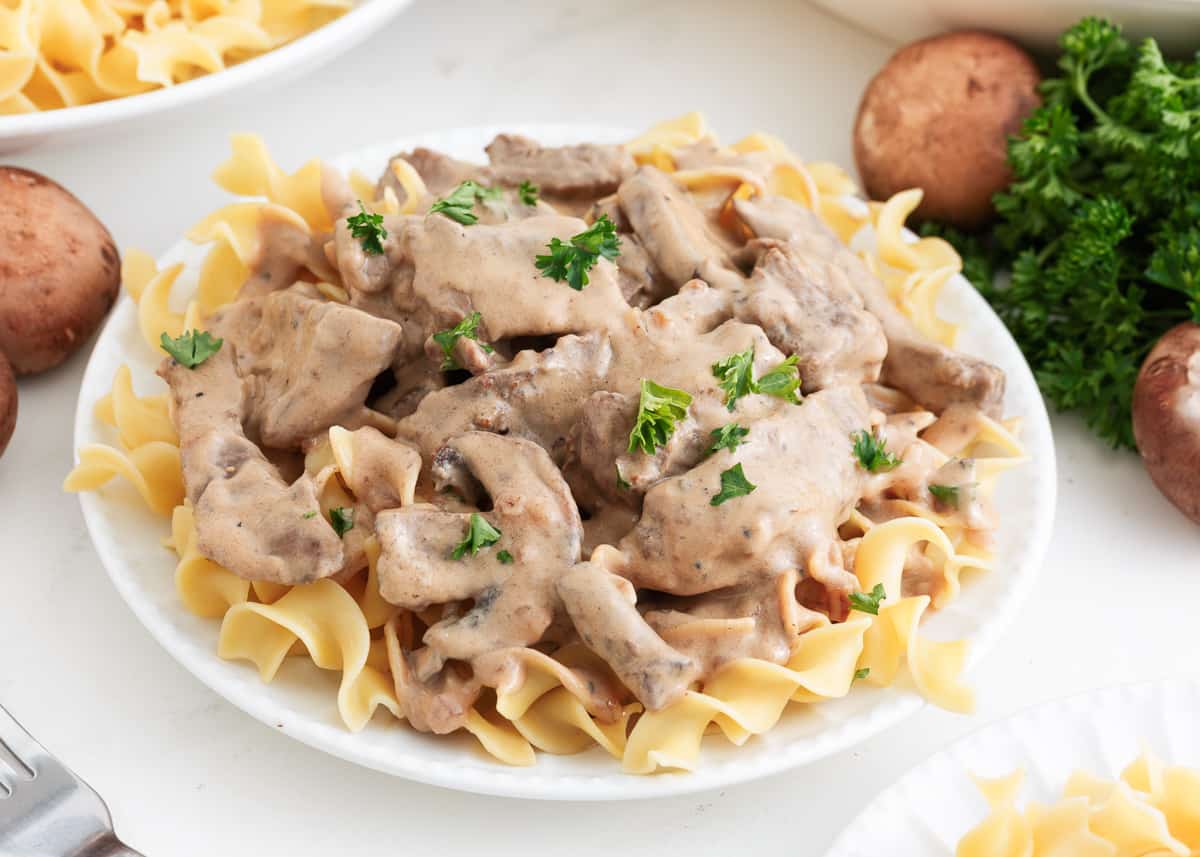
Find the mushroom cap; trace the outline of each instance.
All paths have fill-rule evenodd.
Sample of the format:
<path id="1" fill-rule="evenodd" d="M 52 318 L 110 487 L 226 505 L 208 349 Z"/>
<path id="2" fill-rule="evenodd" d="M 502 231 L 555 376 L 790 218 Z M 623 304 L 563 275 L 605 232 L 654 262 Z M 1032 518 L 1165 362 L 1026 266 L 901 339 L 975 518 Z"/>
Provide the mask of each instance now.
<path id="1" fill-rule="evenodd" d="M 61 186 L 38 173 L 14 167 L 0 166 L 0 348 L 7 356 L 17 374 L 41 372 L 62 362 L 92 334 L 115 300 L 120 284 L 120 257 L 110 234 L 86 206 Z"/>
<path id="2" fill-rule="evenodd" d="M 1200 524 L 1200 325 L 1187 322 L 1175 327 L 1162 336 L 1142 365 L 1133 393 L 1133 424 L 1135 440 L 1149 474 L 1159 490 L 1191 520 Z"/>
<path id="3" fill-rule="evenodd" d="M 907 188 L 922 187 L 925 196 L 916 213 L 919 218 L 942 220 L 964 228 L 978 228 L 995 214 L 990 197 L 1010 183 L 1012 175 L 1007 162 L 1007 137 L 1018 133 L 1025 118 L 1041 103 L 1036 89 L 1041 79 L 1033 59 L 1010 39 L 978 31 L 958 31 L 915 42 L 896 52 L 868 85 L 861 100 L 854 130 L 854 156 L 869 197 L 881 200 Z"/>
<path id="4" fill-rule="evenodd" d="M 14 373 L 10 363 L 0 350 L 0 456 L 4 452 L 14 431 L 18 412 L 18 392 Z"/>

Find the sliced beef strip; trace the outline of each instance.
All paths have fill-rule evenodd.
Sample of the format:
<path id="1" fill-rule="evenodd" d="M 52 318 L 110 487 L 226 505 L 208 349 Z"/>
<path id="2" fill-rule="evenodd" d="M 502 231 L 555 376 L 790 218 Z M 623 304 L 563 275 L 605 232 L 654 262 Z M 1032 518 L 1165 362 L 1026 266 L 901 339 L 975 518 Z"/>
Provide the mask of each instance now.
<path id="1" fill-rule="evenodd" d="M 622 181 L 633 172 L 636 166 L 631 156 L 622 146 L 587 143 L 560 147 L 544 147 L 532 139 L 513 134 L 499 134 L 486 148 L 492 172 L 500 183 L 514 187 L 527 180 L 540 188 L 541 193 L 551 196 L 598 198 L 614 192 Z"/>
<path id="2" fill-rule="evenodd" d="M 492 510 L 483 514 L 501 534 L 499 541 L 473 555 L 469 551 L 456 560 L 451 555 L 468 530 L 470 514 L 443 511 L 427 505 L 382 512 L 376 519 L 381 548 L 379 566 L 380 592 L 387 601 L 410 609 L 473 598 L 473 605 L 465 614 L 449 616 L 427 629 L 422 640 L 436 662 L 454 660 L 469 662 L 503 649 L 524 647 L 539 641 L 562 610 L 555 581 L 580 559 L 582 525 L 576 505 L 559 471 L 544 450 L 529 441 L 482 432 L 471 432 L 453 437 L 434 464 L 435 485 L 474 484 L 492 500 Z M 499 552 L 507 550 L 512 562 L 502 562 Z"/>
<path id="3" fill-rule="evenodd" d="M 158 370 L 170 387 L 174 417 L 179 432 L 187 497 L 193 505 L 198 548 L 203 555 L 241 577 L 290 585 L 305 583 L 333 575 L 343 569 L 343 543 L 320 514 L 316 489 L 311 477 L 303 475 L 289 486 L 259 448 L 244 436 L 242 425 L 251 396 L 238 374 L 235 356 L 236 346 L 227 342 L 216 354 L 191 370 L 168 358 Z"/>
<path id="4" fill-rule="evenodd" d="M 341 304 L 311 299 L 291 289 L 261 297 L 237 301 L 218 310 L 209 318 L 209 330 L 236 346 L 237 369 L 249 388 L 246 412 L 248 428 L 268 446 L 282 449 L 298 447 L 303 441 L 335 425 L 358 427 L 367 417 L 364 402 L 377 375 L 391 364 L 403 334 L 399 325 Z"/>
<path id="5" fill-rule="evenodd" d="M 391 161 L 404 160 L 413 167 L 424 183 L 431 197 L 438 198 L 446 195 L 463 181 L 472 180 L 489 187 L 495 179 L 492 170 L 485 166 L 458 160 L 435 150 L 419 147 L 410 152 L 398 154 L 389 159 L 389 168 L 384 171 L 378 186 L 378 192 L 381 197 L 385 188 L 391 188 L 401 203 L 406 201 L 406 193 L 390 168 Z"/>
<path id="6" fill-rule="evenodd" d="M 992 416 L 999 416 L 1006 381 L 1002 370 L 986 362 L 943 346 L 924 337 L 891 301 L 882 283 L 866 267 L 862 260 L 850 250 L 808 209 L 781 196 L 734 202 L 738 217 L 760 238 L 772 238 L 789 243 L 802 267 L 814 282 L 841 283 L 857 291 L 862 297 L 868 310 L 880 320 L 888 342 L 888 352 L 882 368 L 882 383 L 898 388 L 936 412 L 958 403 L 972 404 Z"/>
<path id="7" fill-rule="evenodd" d="M 636 607 L 636 593 L 628 581 L 593 561 L 576 565 L 557 581 L 557 591 L 574 625 L 585 645 L 605 661 L 622 681 L 648 709 L 661 710 L 680 698 L 691 683 L 699 678 L 700 670 L 696 662 L 671 647 L 646 623 Z"/>
<path id="8" fill-rule="evenodd" d="M 753 242 L 759 255 L 758 262 L 748 282 L 737 290 L 733 304 L 735 317 L 760 326 L 774 345 L 787 354 L 797 356 L 803 391 L 807 393 L 835 385 L 871 383 L 878 379 L 881 366 L 887 351 L 887 343 L 879 320 L 866 310 L 859 294 L 837 279 L 816 279 L 810 276 L 808 267 L 798 260 L 791 245 L 785 242 L 762 242 Z"/>
<path id="9" fill-rule="evenodd" d="M 709 225 L 706 217 L 690 200 L 686 192 L 672 181 L 666 174 L 653 167 L 644 166 L 622 183 L 618 191 L 618 201 L 640 242 L 665 278 L 677 289 L 696 277 L 715 287 L 735 288 L 741 280 L 725 242 Z"/>
<path id="10" fill-rule="evenodd" d="M 719 451 L 686 473 L 663 480 L 647 491 L 640 522 L 619 544 L 629 563 L 620 572 L 638 587 L 679 595 L 694 595 L 741 584 L 757 577 L 773 577 L 799 566 L 829 588 L 853 592 L 854 577 L 831 560 L 837 540 L 837 526 L 845 520 L 864 489 L 864 474 L 853 455 L 851 434 L 869 427 L 869 408 L 860 387 L 832 387 L 806 397 L 800 406 L 771 398 L 768 413 L 748 424 L 751 430 L 737 449 Z M 750 493 L 713 506 L 711 502 L 721 489 L 721 473 L 740 463 L 746 478 L 757 488 Z"/>

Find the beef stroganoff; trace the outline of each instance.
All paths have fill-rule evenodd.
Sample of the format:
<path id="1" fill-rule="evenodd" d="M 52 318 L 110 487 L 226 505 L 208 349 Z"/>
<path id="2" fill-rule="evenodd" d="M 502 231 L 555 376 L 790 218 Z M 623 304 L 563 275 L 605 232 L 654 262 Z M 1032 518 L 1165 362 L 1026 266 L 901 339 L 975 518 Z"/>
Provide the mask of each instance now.
<path id="1" fill-rule="evenodd" d="M 940 239 L 906 240 L 902 228 L 919 192 L 868 205 L 836 166 L 801 162 L 776 139 L 760 133 L 723 147 L 692 114 L 657 126 L 625 146 L 585 144 L 550 149 L 515 134 L 496 137 L 482 166 L 422 148 L 393 157 L 378 183 L 313 162 L 288 176 L 255 138 L 240 137 L 216 181 L 244 198 L 198 223 L 188 238 L 210 247 L 184 313 L 171 300 L 182 265 L 159 269 L 146 255 L 127 253 L 125 276 L 147 344 L 162 352 L 167 394 L 138 395 L 124 367 L 96 414 L 115 429 L 116 446 L 85 446 L 66 487 L 90 491 L 121 475 L 170 520 L 179 594 L 192 612 L 221 619 L 220 656 L 253 660 L 267 681 L 293 651 L 342 674 L 338 708 L 349 729 L 360 729 L 381 705 L 422 732 L 470 731 L 500 761 L 528 765 L 536 749 L 569 754 L 597 744 L 634 772 L 693 767 L 710 726 L 737 744 L 772 727 L 790 702 L 808 704 L 849 694 L 856 683 L 889 685 L 905 667 L 924 696 L 949 709 L 969 710 L 964 643 L 927 640 L 917 631 L 923 615 L 955 598 L 963 568 L 988 568 L 996 521 L 989 499 L 997 474 L 1022 460 L 1016 421 L 1002 421 L 1003 373 L 953 348 L 956 329 L 935 314 L 936 296 L 960 262 Z M 868 228 L 872 247 L 855 253 L 847 243 Z"/>

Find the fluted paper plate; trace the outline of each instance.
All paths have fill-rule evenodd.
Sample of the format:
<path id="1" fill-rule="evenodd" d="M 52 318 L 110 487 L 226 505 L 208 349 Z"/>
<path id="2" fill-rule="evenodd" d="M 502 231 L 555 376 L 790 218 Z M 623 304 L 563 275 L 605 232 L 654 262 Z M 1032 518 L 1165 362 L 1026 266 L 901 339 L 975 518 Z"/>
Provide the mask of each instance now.
<path id="1" fill-rule="evenodd" d="M 468 791 L 543 799 L 629 799 L 699 791 L 757 778 L 818 759 L 857 744 L 918 710 L 925 703 L 910 686 L 856 688 L 848 697 L 815 706 L 791 706 L 775 729 L 737 748 L 719 738 L 707 739 L 697 771 L 638 777 L 622 774 L 619 762 L 598 749 L 565 758 L 540 753 L 536 766 L 511 769 L 486 757 L 469 737 L 433 738 L 380 716 L 357 735 L 344 730 L 336 711 L 337 674 L 318 670 L 305 659 L 289 659 L 272 685 L 263 684 L 251 664 L 221 660 L 215 653 L 219 622 L 195 617 L 180 604 L 173 582 L 174 556 L 159 545 L 167 524 L 146 510 L 125 484 L 112 484 L 99 492 L 80 495 L 84 516 L 99 556 L 121 595 L 159 643 L 210 688 L 256 718 L 308 744 L 357 763 L 407 778 Z M 1001 516 L 996 571 L 967 578 L 960 599 L 925 623 L 925 633 L 942 638 L 967 637 L 972 643 L 972 664 L 996 643 L 1031 589 L 1042 564 L 1052 524 L 1056 485 L 1054 452 L 1047 414 L 1031 373 L 1007 330 L 970 285 L 959 277 L 946 288 L 941 305 L 946 317 L 962 323 L 961 347 L 1000 366 L 1009 376 L 1004 412 L 1024 419 L 1023 437 L 1032 461 L 1004 475 L 995 499 Z M 135 305 L 127 297 L 119 303 L 97 343 L 82 384 L 75 433 L 76 444 L 114 441 L 113 432 L 94 418 L 93 406 L 109 389 L 118 366 L 129 363 L 138 391 L 162 389 L 153 374 L 161 356 L 149 348 L 138 333 Z M 378 175 L 390 154 L 417 146 L 435 147 L 460 158 L 483 160 L 482 147 L 500 130 L 518 131 L 550 145 L 630 139 L 631 133 L 605 127 L 541 126 L 466 129 L 390 142 L 331 160 L 334 165 Z M 188 262 L 175 290 L 184 293 L 194 287 L 203 250 L 185 242 L 168 251 L 161 263 Z"/>
<path id="2" fill-rule="evenodd" d="M 987 805 L 970 778 L 972 774 L 993 778 L 1024 768 L 1027 798 L 1049 802 L 1061 797 L 1063 785 L 1074 770 L 1082 769 L 1098 776 L 1115 779 L 1126 766 L 1147 750 L 1171 764 L 1200 768 L 1200 681 L 1181 680 L 1113 687 L 1039 705 L 980 729 L 920 764 L 875 799 L 848 828 L 825 857 L 953 857 L 958 840 L 987 816 Z"/>

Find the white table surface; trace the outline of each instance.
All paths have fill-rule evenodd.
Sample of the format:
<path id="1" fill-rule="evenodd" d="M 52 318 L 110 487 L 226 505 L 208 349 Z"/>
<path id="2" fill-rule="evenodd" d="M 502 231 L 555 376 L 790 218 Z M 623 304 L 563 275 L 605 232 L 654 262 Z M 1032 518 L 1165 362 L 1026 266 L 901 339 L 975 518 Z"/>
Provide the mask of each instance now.
<path id="1" fill-rule="evenodd" d="M 0 618 L 0 701 L 107 798 L 121 836 L 148 855 L 456 855 L 773 853 L 816 857 L 875 794 L 908 768 L 957 736 L 1027 704 L 1110 683 L 1199 673 L 1194 632 L 1200 606 L 1200 532 L 1159 497 L 1132 454 L 1113 454 L 1070 417 L 1055 418 L 1060 470 L 1058 526 L 1040 587 L 1014 627 L 975 673 L 981 706 L 970 719 L 930 709 L 854 750 L 806 768 L 716 793 L 627 804 L 537 803 L 481 797 L 407 783 L 324 756 L 248 718 L 197 682 L 157 647 L 113 591 L 90 545 L 75 498 L 59 492 L 71 459 L 71 423 L 87 348 L 55 372 L 20 382 L 20 424 L 0 467 L 0 532 L 4 534 Z M 160 252 L 223 198 L 206 176 L 226 156 L 228 132 L 259 131 L 284 165 L 397 136 L 462 125 L 527 121 L 585 121 L 641 127 L 665 116 L 701 108 L 727 139 L 757 128 L 776 131 L 805 156 L 850 163 L 849 130 L 860 90 L 891 48 L 799 2 L 572 2 L 442 3 L 427 0 L 317 75 L 264 95 L 243 97 L 172 117 L 167 127 L 135 124 L 68 148 L 27 152 L 8 160 L 50 174 L 90 204 L 122 244 Z"/>

